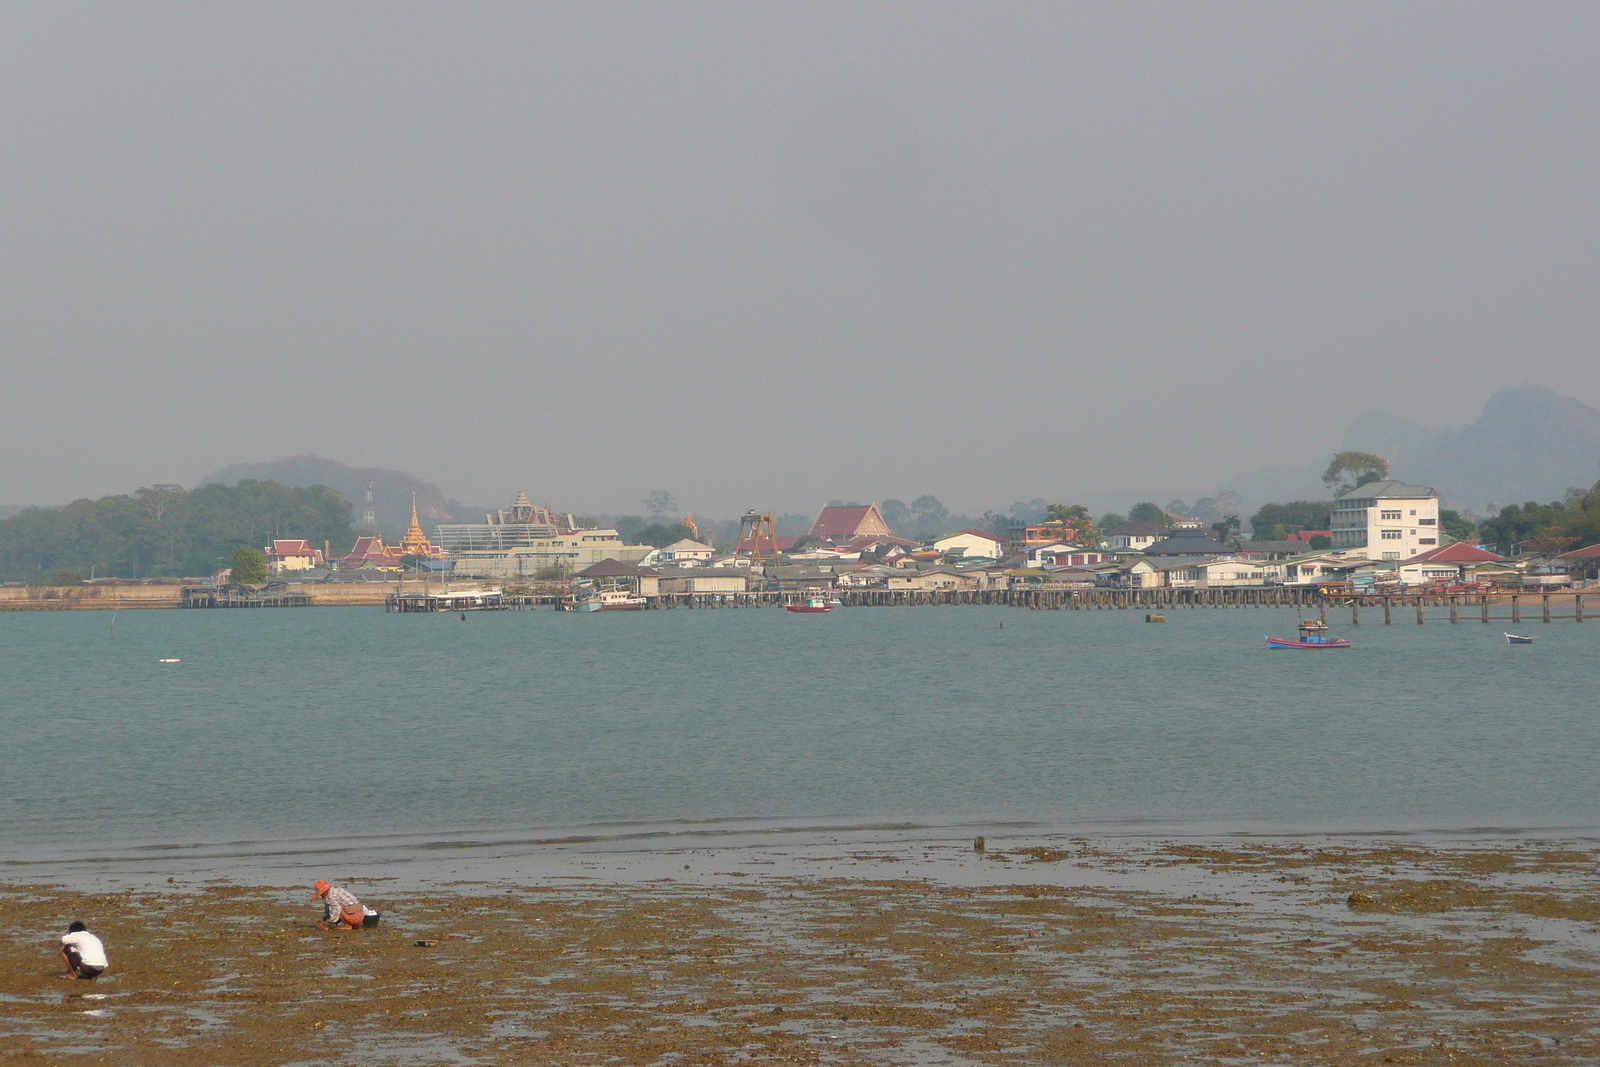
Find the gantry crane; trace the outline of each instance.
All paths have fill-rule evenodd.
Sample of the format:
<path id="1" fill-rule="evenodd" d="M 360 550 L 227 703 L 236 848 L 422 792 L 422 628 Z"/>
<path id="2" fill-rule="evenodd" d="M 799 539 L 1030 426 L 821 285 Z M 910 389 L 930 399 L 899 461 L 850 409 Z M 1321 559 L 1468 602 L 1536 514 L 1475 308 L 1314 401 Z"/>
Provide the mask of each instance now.
<path id="1" fill-rule="evenodd" d="M 735 553 L 737 557 L 748 556 L 753 566 L 770 562 L 775 567 L 779 562 L 773 514 L 769 513 L 758 513 L 752 509 L 741 517 L 739 534 Z"/>

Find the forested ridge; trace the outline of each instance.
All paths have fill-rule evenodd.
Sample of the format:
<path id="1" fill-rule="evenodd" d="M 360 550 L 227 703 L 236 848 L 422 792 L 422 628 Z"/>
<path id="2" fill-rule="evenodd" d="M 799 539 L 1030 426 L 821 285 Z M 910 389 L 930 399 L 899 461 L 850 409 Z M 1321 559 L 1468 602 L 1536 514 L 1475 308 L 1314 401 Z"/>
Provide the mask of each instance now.
<path id="1" fill-rule="evenodd" d="M 304 538 L 319 548 L 328 540 L 336 552 L 347 551 L 353 541 L 351 505 L 328 486 L 290 487 L 277 482 L 246 480 L 232 486 L 213 484 L 190 490 L 172 484 L 141 488 L 132 494 L 79 500 L 60 508 L 29 508 L 0 523 L 0 580 L 47 581 L 63 571 L 82 576 L 113 576 L 130 578 L 209 575 L 220 569 L 239 545 L 261 548 L 275 538 Z"/>

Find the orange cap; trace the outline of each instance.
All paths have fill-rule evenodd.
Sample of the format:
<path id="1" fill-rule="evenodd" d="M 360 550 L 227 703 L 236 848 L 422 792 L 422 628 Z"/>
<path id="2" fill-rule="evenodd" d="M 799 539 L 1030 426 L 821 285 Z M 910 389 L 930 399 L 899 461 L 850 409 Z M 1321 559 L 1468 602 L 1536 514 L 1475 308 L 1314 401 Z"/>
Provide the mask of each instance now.
<path id="1" fill-rule="evenodd" d="M 314 885 L 314 898 L 325 894 L 331 887 L 327 881 L 323 880 L 318 880 Z"/>

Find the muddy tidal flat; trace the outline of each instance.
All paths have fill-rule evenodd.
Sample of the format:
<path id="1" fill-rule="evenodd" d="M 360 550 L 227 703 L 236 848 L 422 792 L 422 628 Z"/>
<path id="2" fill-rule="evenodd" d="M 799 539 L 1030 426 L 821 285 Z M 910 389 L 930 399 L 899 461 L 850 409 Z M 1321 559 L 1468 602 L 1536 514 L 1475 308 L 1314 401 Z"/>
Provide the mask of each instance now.
<path id="1" fill-rule="evenodd" d="M 321 934 L 306 885 L 249 886 L 226 881 L 67 888 L 14 882 L 0 887 L 0 1062 L 159 1064 L 1263 1064 L 1600 1063 L 1600 882 L 1593 843 L 1428 844 L 1382 839 L 1105 842 L 1078 837 L 990 841 L 981 853 L 965 842 L 660 853 L 630 876 L 582 866 L 534 877 L 414 886 L 351 878 L 348 885 L 385 915 L 378 928 Z M 113 967 L 96 983 L 63 979 L 55 939 L 78 917 L 107 942 Z"/>

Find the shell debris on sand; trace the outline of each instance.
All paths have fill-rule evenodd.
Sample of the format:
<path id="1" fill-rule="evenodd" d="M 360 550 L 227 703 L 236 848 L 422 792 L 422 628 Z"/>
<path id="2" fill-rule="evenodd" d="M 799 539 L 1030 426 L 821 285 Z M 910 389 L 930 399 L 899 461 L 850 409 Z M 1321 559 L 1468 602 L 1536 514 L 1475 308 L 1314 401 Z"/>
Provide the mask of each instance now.
<path id="1" fill-rule="evenodd" d="M 804 1062 L 836 1064 L 1198 1062 L 1600 1062 L 1600 886 L 1593 849 L 1519 844 L 1496 848 L 1270 843 L 1103 845 L 1053 839 L 1007 841 L 1024 863 L 961 869 L 980 884 L 878 875 L 875 862 L 856 876 L 780 873 L 708 882 L 482 884 L 386 895 L 384 926 L 320 935 L 302 902 L 279 890 L 214 884 L 178 891 L 164 885 L 89 894 L 36 884 L 0 886 L 0 1048 L 51 1063 L 89 1042 L 110 1061 L 164 1065 L 422 1062 L 523 1063 Z M 88 915 L 112 951 L 113 967 L 99 983 L 106 1016 L 79 1014 L 53 977 L 47 926 L 57 915 Z"/>

